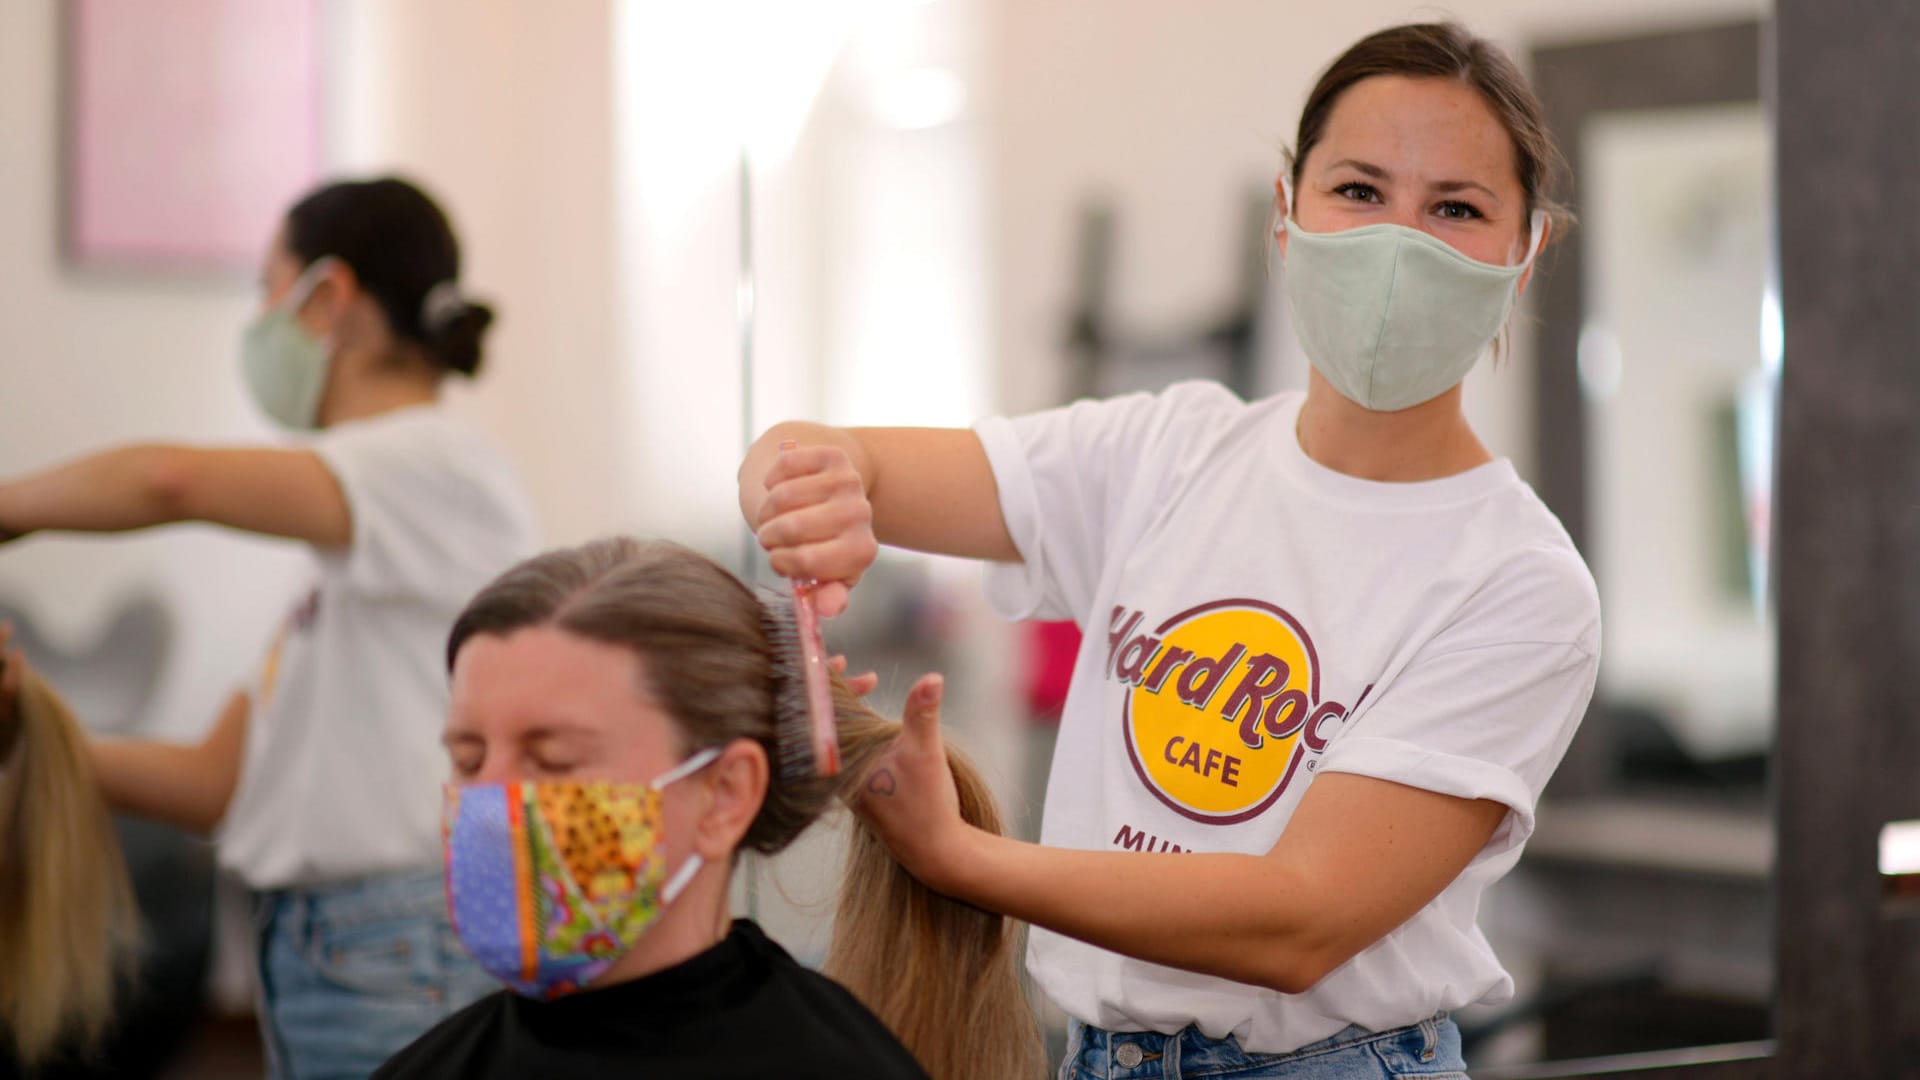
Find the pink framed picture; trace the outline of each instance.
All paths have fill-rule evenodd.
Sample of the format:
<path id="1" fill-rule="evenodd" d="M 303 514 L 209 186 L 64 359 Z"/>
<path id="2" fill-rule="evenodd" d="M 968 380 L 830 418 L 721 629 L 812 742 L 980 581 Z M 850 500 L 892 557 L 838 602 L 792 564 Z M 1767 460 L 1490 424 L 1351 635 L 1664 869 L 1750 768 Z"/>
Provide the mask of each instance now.
<path id="1" fill-rule="evenodd" d="M 317 181 L 323 166 L 320 0 L 64 0 L 63 249 L 71 263 L 86 268 L 251 272 L 286 206 Z"/>

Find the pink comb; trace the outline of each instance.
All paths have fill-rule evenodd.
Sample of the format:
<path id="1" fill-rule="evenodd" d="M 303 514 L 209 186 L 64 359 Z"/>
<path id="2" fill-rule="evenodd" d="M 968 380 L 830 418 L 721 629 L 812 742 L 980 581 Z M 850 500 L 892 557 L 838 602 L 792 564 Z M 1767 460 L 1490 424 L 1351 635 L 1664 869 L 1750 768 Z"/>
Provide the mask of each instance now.
<path id="1" fill-rule="evenodd" d="M 829 673 L 820 622 L 813 596 L 817 581 L 794 579 L 790 582 L 810 732 L 814 763 L 820 776 L 835 776 L 840 770 L 840 757 Z M 794 450 L 798 445 L 791 440 L 780 443 L 780 451 Z"/>
<path id="2" fill-rule="evenodd" d="M 813 582 L 795 581 L 791 582 L 815 762 L 820 776 L 834 776 L 840 771 L 840 759 L 828 668 L 819 620 L 813 599 Z"/>

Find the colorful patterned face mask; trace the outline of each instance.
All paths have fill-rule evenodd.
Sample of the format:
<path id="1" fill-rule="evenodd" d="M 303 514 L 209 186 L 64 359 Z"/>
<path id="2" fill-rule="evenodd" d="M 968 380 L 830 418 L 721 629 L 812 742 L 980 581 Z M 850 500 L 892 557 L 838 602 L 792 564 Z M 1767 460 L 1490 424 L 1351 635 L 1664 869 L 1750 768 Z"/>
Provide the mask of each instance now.
<path id="1" fill-rule="evenodd" d="M 708 747 L 649 784 L 559 781 L 448 785 L 445 789 L 443 840 L 448 902 L 453 925 L 465 948 L 483 968 L 522 995 L 549 1000 L 580 989 L 602 974 L 634 945 L 701 867 L 701 856 L 689 853 L 669 880 L 663 846 L 662 789 L 712 763 L 720 749 Z"/>

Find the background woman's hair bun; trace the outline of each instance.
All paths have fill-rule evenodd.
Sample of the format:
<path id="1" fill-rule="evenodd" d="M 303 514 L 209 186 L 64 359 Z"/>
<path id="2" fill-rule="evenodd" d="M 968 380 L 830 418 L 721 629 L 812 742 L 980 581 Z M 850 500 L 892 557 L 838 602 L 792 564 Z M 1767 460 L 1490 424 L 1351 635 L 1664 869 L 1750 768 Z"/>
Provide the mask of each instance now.
<path id="1" fill-rule="evenodd" d="M 421 347 L 429 359 L 443 370 L 475 375 L 481 364 L 483 336 L 495 317 L 491 308 L 464 298 L 457 284 L 461 268 L 459 245 L 443 209 L 420 188 L 398 177 L 335 182 L 314 190 L 287 212 L 286 248 L 304 265 L 331 255 L 351 266 L 362 288 L 375 299 L 396 337 Z"/>
<path id="2" fill-rule="evenodd" d="M 433 327 L 427 329 L 428 345 L 441 364 L 448 370 L 471 377 L 477 374 L 482 362 L 482 344 L 485 333 L 494 321 L 494 313 L 488 305 L 460 300 L 458 307 Z"/>

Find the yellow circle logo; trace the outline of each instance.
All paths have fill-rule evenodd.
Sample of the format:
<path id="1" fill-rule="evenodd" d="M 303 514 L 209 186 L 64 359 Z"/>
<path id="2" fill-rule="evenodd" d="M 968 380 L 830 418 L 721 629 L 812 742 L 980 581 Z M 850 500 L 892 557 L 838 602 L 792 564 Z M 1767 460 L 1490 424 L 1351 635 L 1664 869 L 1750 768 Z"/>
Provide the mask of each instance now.
<path id="1" fill-rule="evenodd" d="M 1255 600 L 1235 599 L 1200 605 L 1148 629 L 1143 614 L 1116 608 L 1109 636 L 1109 675 L 1125 683 L 1123 726 L 1131 762 L 1142 783 L 1169 807 L 1192 820 L 1229 825 L 1261 814 L 1278 799 L 1310 753 L 1319 753 L 1346 708 L 1319 700 L 1319 662 L 1305 629 L 1284 610 Z"/>

